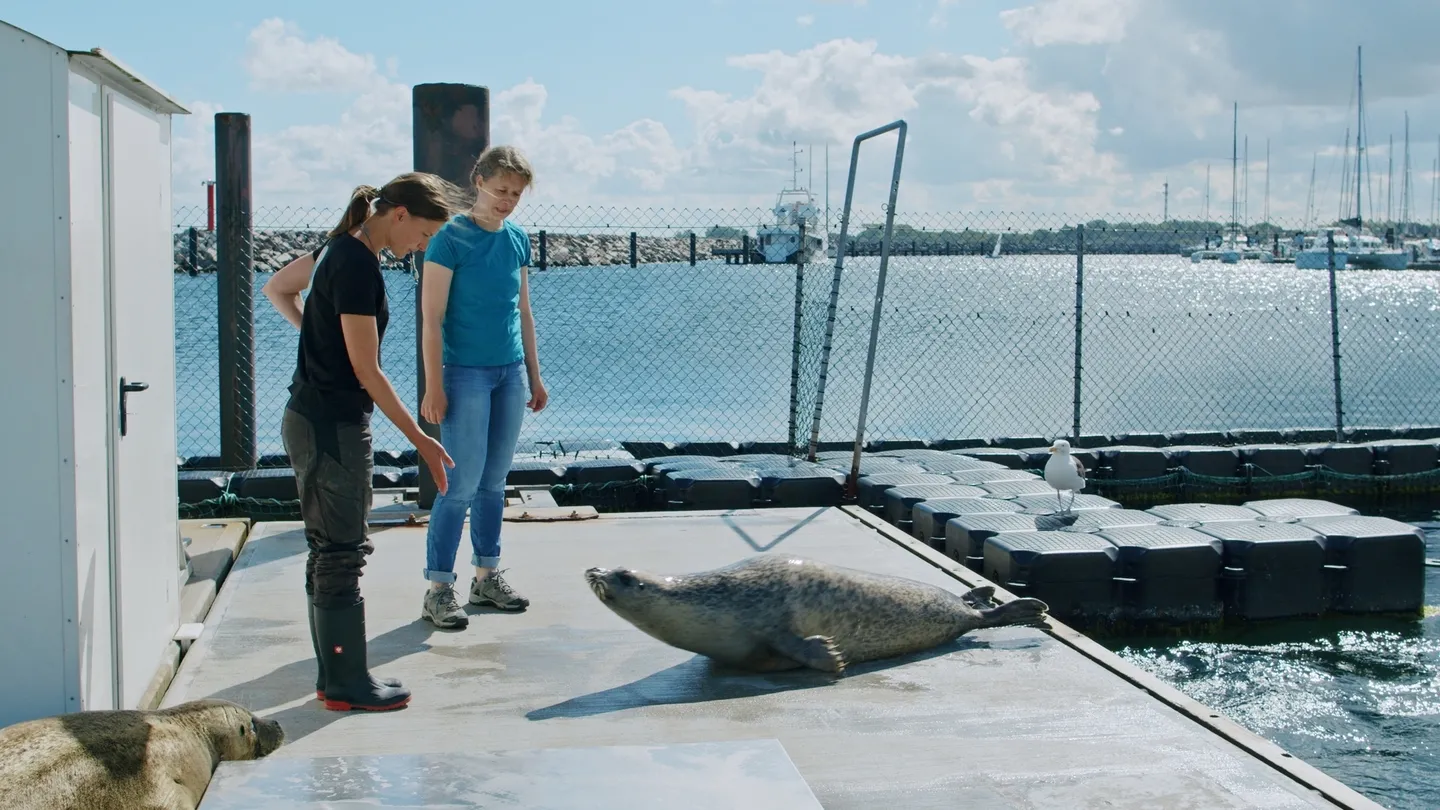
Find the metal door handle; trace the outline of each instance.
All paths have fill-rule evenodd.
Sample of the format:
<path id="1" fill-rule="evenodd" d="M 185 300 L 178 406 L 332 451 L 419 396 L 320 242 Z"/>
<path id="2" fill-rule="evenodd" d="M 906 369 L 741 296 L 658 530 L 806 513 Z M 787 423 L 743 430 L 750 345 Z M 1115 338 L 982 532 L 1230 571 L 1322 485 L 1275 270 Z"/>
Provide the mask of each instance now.
<path id="1" fill-rule="evenodd" d="M 127 401 L 128 394 L 142 392 L 148 389 L 148 383 L 142 382 L 127 382 L 125 378 L 120 377 L 120 396 L 119 407 L 120 433 L 122 437 L 126 435 L 128 426 Z"/>

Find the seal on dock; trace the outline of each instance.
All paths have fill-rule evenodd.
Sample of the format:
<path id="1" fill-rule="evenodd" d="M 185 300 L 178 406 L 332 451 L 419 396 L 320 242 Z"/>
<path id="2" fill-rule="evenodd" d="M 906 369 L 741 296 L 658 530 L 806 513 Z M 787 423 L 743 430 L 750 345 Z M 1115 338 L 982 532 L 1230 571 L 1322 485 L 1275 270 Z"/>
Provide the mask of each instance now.
<path id="1" fill-rule="evenodd" d="M 153 810 L 195 810 L 219 762 L 260 759 L 277 749 L 285 739 L 279 722 L 258 717 L 244 707 L 221 699 L 202 699 L 159 710 L 103 710 L 83 711 L 26 721 L 0 729 L 0 806 L 12 810 L 105 810 L 125 808 L 149 808 Z"/>
<path id="2" fill-rule="evenodd" d="M 994 587 L 975 588 L 962 595 L 919 581 L 786 556 L 761 554 L 717 569 L 687 575 L 655 575 L 628 568 L 590 568 L 583 574 L 592 591 L 606 607 L 647 634 L 670 645 L 739 668 L 763 672 L 807 668 L 841 675 L 849 665 L 921 651 L 946 643 L 979 628 L 1043 623 L 1047 604 L 1027 597 L 989 608 Z"/>

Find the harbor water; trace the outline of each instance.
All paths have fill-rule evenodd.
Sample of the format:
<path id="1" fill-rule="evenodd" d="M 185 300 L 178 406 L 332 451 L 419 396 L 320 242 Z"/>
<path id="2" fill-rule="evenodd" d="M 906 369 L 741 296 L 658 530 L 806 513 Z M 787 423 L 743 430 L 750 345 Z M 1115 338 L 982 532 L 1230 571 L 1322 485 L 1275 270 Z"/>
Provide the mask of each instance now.
<path id="1" fill-rule="evenodd" d="M 521 447 L 548 440 L 785 440 L 789 421 L 796 276 L 793 266 L 708 263 L 549 269 L 530 273 L 540 358 L 552 404 L 525 421 Z M 1192 263 L 1181 256 L 1085 256 L 1081 430 L 1090 433 L 1334 426 L 1335 400 L 1328 274 L 1284 265 Z M 954 438 L 1069 433 L 1074 423 L 1076 259 L 1058 256 L 894 257 L 889 268 L 866 433 L 870 437 Z M 1345 423 L 1349 426 L 1440 423 L 1440 341 L 1440 275 L 1421 272 L 1345 272 L 1337 276 Z M 179 455 L 217 453 L 218 371 L 214 275 L 176 276 Z M 836 314 L 821 433 L 824 440 L 853 440 L 865 367 L 878 261 L 872 257 L 848 257 Z M 264 275 L 257 277 L 255 316 L 257 429 L 260 453 L 280 452 L 279 424 L 296 350 L 296 332 L 258 292 Z M 415 281 L 408 272 L 386 272 L 392 312 L 382 362 L 404 401 L 415 407 Z M 799 366 L 802 426 L 807 428 L 819 369 L 832 266 L 817 263 L 804 271 Z M 385 419 L 376 419 L 376 445 L 401 447 L 405 441 Z"/>
<path id="2" fill-rule="evenodd" d="M 813 264 L 803 275 L 801 349 L 793 353 L 796 272 L 792 267 L 710 263 L 531 270 L 531 292 L 550 407 L 526 418 L 521 453 L 549 440 L 784 440 L 788 424 L 792 362 L 800 364 L 802 431 L 808 430 L 832 268 Z M 1089 256 L 1085 257 L 1082 428 L 1086 433 L 1334 426 L 1335 397 L 1328 274 L 1280 265 L 1191 264 L 1187 257 Z M 1424 619 L 1268 623 L 1210 638 L 1102 640 L 1119 654 L 1385 805 L 1406 810 L 1440 807 L 1440 619 L 1431 607 Z M 1076 287 L 1074 256 L 899 257 L 889 269 L 866 436 L 934 438 L 1067 433 L 1072 425 Z M 1440 424 L 1440 276 L 1418 272 L 1346 272 L 1336 277 L 1346 423 L 1352 425 Z M 215 276 L 176 276 L 179 455 L 218 452 Z M 876 259 L 848 259 L 836 319 L 821 439 L 853 440 L 874 296 Z M 296 350 L 296 333 L 260 295 L 257 276 L 255 313 L 258 451 L 280 453 L 279 424 Z M 392 314 L 382 361 L 403 400 L 415 407 L 414 278 L 406 272 L 386 272 Z M 397 430 L 376 414 L 376 447 L 405 448 Z M 1431 557 L 1440 557 L 1440 515 L 1423 522 Z M 1440 569 L 1429 569 L 1427 604 L 1440 605 Z"/>
<path id="3" fill-rule="evenodd" d="M 1440 805 L 1440 703 L 1440 568 L 1429 568 L 1426 586 L 1427 617 L 1421 621 L 1373 618 L 1346 620 L 1271 622 L 1209 638 L 1176 640 L 1158 644 L 1154 639 L 1104 639 L 1105 645 L 1121 656 L 1381 804 L 1395 810 L 1432 810 Z M 1440 515 L 1429 521 L 1415 521 L 1426 533 L 1427 557 L 1440 557 Z"/>

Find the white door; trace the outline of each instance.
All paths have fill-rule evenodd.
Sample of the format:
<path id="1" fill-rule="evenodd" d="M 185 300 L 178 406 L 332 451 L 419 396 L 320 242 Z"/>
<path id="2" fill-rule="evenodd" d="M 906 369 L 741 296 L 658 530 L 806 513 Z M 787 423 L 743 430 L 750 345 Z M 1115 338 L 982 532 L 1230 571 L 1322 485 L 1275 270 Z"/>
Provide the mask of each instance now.
<path id="1" fill-rule="evenodd" d="M 108 225 L 112 390 L 117 407 L 112 429 L 115 452 L 115 535 L 122 705 L 133 708 L 149 686 L 178 625 L 180 573 L 177 563 L 177 484 L 175 452 L 173 270 L 171 240 L 172 218 L 170 195 L 170 120 L 107 88 Z"/>

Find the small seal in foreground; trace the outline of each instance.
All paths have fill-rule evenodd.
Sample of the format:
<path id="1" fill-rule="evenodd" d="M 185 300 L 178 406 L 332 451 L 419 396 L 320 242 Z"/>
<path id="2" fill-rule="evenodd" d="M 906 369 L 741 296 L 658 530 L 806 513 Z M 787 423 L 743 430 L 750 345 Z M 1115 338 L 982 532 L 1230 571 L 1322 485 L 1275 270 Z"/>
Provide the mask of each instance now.
<path id="1" fill-rule="evenodd" d="M 149 810 L 195 810 L 219 762 L 260 759 L 277 749 L 285 739 L 279 722 L 257 717 L 244 707 L 225 700 L 201 699 L 158 710 L 102 710 L 77 712 L 22 722 L 0 729 L 0 806 L 9 810 L 121 810 L 128 807 Z"/>
<path id="2" fill-rule="evenodd" d="M 991 608 L 976 607 L 990 602 L 995 589 L 985 585 L 962 595 L 919 581 L 786 556 L 761 554 L 714 570 L 684 575 L 653 575 L 627 568 L 589 568 L 583 576 L 602 604 L 647 634 L 670 645 L 740 668 L 764 672 L 804 667 L 842 675 L 848 665 L 921 651 L 943 644 L 979 628 L 1042 623 L 1048 607 L 1040 600 L 1025 597 Z"/>

